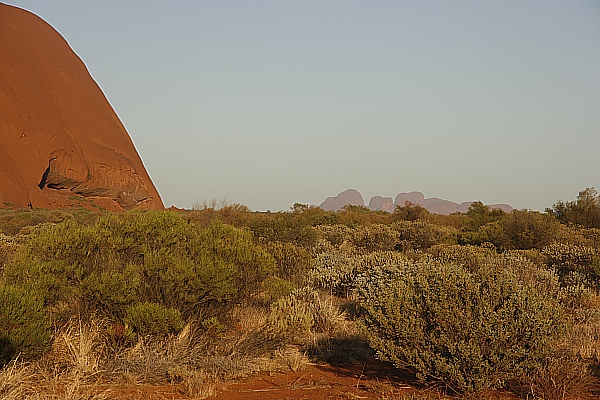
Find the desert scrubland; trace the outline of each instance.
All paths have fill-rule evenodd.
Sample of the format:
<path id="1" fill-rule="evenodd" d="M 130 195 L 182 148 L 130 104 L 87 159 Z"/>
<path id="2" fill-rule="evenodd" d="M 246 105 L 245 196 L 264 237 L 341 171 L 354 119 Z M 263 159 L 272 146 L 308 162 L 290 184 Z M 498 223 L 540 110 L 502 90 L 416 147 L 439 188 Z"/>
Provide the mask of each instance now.
<path id="1" fill-rule="evenodd" d="M 367 398 L 390 399 L 498 396 L 541 399 L 592 398 L 596 395 L 600 352 L 600 197 L 592 187 L 584 190 L 572 201 L 558 201 L 544 212 L 517 210 L 506 213 L 474 202 L 465 213 L 438 215 L 408 203 L 391 213 L 351 205 L 335 212 L 296 203 L 288 212 L 258 213 L 238 204 L 206 204 L 193 210 L 109 212 L 78 209 L 49 210 L 0 209 L 0 399 L 84 399 L 116 398 L 119 387 L 142 385 L 174 387 L 174 398 L 227 398 L 220 390 L 228 383 L 267 373 L 298 373 L 316 366 L 390 366 L 397 379 L 370 386 Z M 305 398 L 319 398 L 318 384 L 305 391 Z M 410 394 L 401 389 L 410 383 Z"/>

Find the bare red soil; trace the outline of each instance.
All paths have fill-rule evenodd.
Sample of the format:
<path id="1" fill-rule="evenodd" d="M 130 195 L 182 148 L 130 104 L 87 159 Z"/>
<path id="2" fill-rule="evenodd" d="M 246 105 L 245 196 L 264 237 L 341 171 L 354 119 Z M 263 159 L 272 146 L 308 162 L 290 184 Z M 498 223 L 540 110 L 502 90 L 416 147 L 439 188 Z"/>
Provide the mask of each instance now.
<path id="1" fill-rule="evenodd" d="M 379 399 L 383 395 L 387 395 L 404 391 L 410 393 L 414 388 L 399 381 L 398 375 L 388 376 L 384 373 L 379 376 L 377 371 L 358 365 L 349 368 L 339 367 L 310 365 L 303 370 L 294 372 L 262 374 L 236 382 L 217 384 L 215 394 L 211 398 L 230 400 L 240 400 L 263 399 L 271 400 L 280 399 Z M 177 385 L 152 386 L 148 385 L 139 385 L 114 389 L 110 389 L 105 393 L 112 398 L 165 399 L 187 399 Z"/>
<path id="2" fill-rule="evenodd" d="M 302 371 L 263 374 L 235 382 L 218 384 L 212 398 L 227 400 L 253 400 L 257 399 L 274 400 L 301 399 L 306 400 L 349 399 L 375 399 L 398 398 L 417 394 L 424 397 L 435 398 L 442 398 L 440 392 L 419 390 L 415 384 L 414 377 L 409 373 L 396 370 L 392 365 L 376 362 L 370 362 L 365 364 L 348 366 L 310 365 Z M 128 398 L 133 399 L 189 399 L 182 392 L 178 385 L 139 385 L 108 389 L 105 394 L 114 399 Z M 486 399 L 519 399 L 511 393 L 497 391 L 484 394 Z"/>

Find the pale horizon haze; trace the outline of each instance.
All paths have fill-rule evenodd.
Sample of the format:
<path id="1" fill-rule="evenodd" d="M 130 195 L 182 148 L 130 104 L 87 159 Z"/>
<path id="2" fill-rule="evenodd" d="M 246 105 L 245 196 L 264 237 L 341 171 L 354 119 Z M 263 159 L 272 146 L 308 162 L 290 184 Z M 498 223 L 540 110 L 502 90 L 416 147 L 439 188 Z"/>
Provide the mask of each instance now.
<path id="1" fill-rule="evenodd" d="M 205 201 L 226 199 L 259 210 L 285 210 L 295 203 L 317 204 L 349 187 L 359 190 L 367 203 L 373 195 L 395 197 L 399 192 L 422 191 L 426 197 L 438 197 L 457 202 L 507 203 L 516 208 L 543 210 L 558 200 L 573 200 L 586 186 L 600 188 L 600 0 L 547 0 L 297 1 L 134 1 L 2 1 L 29 10 L 57 28 L 84 62 L 126 127 L 166 206 L 190 208 Z"/>

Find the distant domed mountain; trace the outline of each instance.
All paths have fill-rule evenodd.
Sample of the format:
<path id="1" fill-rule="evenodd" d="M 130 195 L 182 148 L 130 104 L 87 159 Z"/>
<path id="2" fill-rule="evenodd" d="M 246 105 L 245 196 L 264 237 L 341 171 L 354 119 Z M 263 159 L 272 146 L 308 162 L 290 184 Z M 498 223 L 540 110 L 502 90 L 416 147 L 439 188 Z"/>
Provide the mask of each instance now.
<path id="1" fill-rule="evenodd" d="M 375 211 L 383 210 L 381 211 L 393 212 L 396 206 L 404 206 L 409 204 L 422 206 L 432 213 L 443 214 L 447 215 L 456 212 L 466 212 L 472 202 L 455 203 L 451 201 L 438 198 L 425 198 L 423 193 L 415 191 L 416 192 L 400 193 L 396 196 L 394 201 L 389 197 L 374 196 L 370 200 L 368 208 Z M 349 204 L 363 206 L 365 205 L 362 195 L 356 189 L 349 189 L 333 197 L 328 197 L 319 207 L 328 211 L 336 211 Z M 514 210 L 510 205 L 504 204 L 490 204 L 489 207 L 493 209 L 500 209 L 506 212 Z"/>
<path id="2" fill-rule="evenodd" d="M 391 197 L 374 196 L 370 200 L 368 207 L 372 210 L 379 210 L 386 211 L 391 213 L 395 211 L 395 206 L 394 202 Z"/>
<path id="3" fill-rule="evenodd" d="M 99 207 L 115 211 L 135 208 L 146 209 L 162 209 L 163 205 L 159 194 L 151 180 L 125 128 L 83 63 L 60 34 L 42 19 L 25 10 L 0 3 L 0 207 L 60 208 L 65 207 Z"/>
<path id="4" fill-rule="evenodd" d="M 333 197 L 328 197 L 319 207 L 325 210 L 329 211 L 331 210 L 336 211 L 342 208 L 346 205 L 359 205 L 364 206 L 364 201 L 362 196 L 357 190 L 353 189 L 348 189 Z"/>

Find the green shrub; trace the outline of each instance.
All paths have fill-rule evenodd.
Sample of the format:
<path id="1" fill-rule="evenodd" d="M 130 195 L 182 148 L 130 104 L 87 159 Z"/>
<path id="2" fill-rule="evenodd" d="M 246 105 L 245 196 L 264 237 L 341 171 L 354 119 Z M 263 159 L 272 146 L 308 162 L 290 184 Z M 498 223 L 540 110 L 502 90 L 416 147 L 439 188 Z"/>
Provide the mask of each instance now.
<path id="1" fill-rule="evenodd" d="M 15 239 L 12 237 L 5 235 L 0 230 L 0 277 L 4 268 L 4 266 L 12 257 L 16 251 L 17 245 Z"/>
<path id="2" fill-rule="evenodd" d="M 311 225 L 311 221 L 304 217 L 303 213 L 281 212 L 273 214 L 265 214 L 260 218 L 256 218 L 250 222 L 250 227 L 256 237 L 266 242 L 272 242 L 276 241 L 293 243 L 300 246 L 309 247 L 314 245 L 317 236 L 315 231 Z"/>
<path id="3" fill-rule="evenodd" d="M 280 278 L 276 276 L 272 276 L 264 280 L 261 294 L 260 299 L 263 303 L 269 304 L 281 298 L 290 294 L 297 287 L 293 282 Z"/>
<path id="4" fill-rule="evenodd" d="M 595 188 L 591 187 L 580 191 L 576 201 L 559 201 L 550 209 L 546 209 L 546 212 L 552 215 L 564 224 L 570 223 L 582 226 L 588 228 L 600 228 L 600 196 Z"/>
<path id="5" fill-rule="evenodd" d="M 464 215 L 463 226 L 462 231 L 475 232 L 486 225 L 500 220 L 506 214 L 500 209 L 490 209 L 490 207 L 485 205 L 480 201 L 476 201 L 469 206 L 468 210 Z"/>
<path id="6" fill-rule="evenodd" d="M 315 259 L 313 267 L 308 276 L 310 285 L 327 290 L 334 294 L 341 296 L 346 296 L 352 291 L 354 282 L 357 272 L 357 261 L 360 256 L 355 256 L 337 251 L 325 252 L 317 255 Z"/>
<path id="7" fill-rule="evenodd" d="M 377 252 L 357 255 L 339 251 L 321 253 L 316 256 L 313 265 L 313 267 L 308 276 L 308 280 L 311 285 L 329 291 L 333 294 L 344 297 L 348 296 L 355 288 L 356 279 L 360 274 L 368 271 L 377 266 L 403 264 L 409 261 L 404 254 L 396 252 Z"/>
<path id="8" fill-rule="evenodd" d="M 600 284 L 600 252 L 594 248 L 568 243 L 554 243 L 542 249 L 542 255 L 546 257 L 546 262 L 549 267 L 555 269 L 561 279 L 561 282 L 565 285 L 571 285 L 573 282 L 573 278 L 578 276 L 588 284 Z"/>
<path id="9" fill-rule="evenodd" d="M 350 241 L 357 249 L 368 252 L 383 251 L 393 251 L 399 240 L 397 232 L 389 226 L 381 224 L 374 224 L 372 225 L 360 226 L 353 229 L 350 234 Z"/>
<path id="10" fill-rule="evenodd" d="M 288 296 L 282 298 L 271 305 L 268 321 L 269 325 L 269 329 L 275 336 L 284 338 L 294 342 L 300 342 L 308 336 L 314 323 L 314 317 L 311 311 L 311 306 L 305 299 L 302 293 L 293 293 Z"/>
<path id="11" fill-rule="evenodd" d="M 488 235 L 492 238 L 490 241 L 500 248 L 514 250 L 541 249 L 554 241 L 559 232 L 560 224 L 556 219 L 549 215 L 533 211 L 523 210 L 513 210 L 502 218 Z"/>
<path id="12" fill-rule="evenodd" d="M 560 223 L 550 215 L 528 210 L 514 210 L 509 213 L 505 213 L 498 210 L 493 210 L 498 213 L 492 220 L 483 225 L 477 223 L 465 226 L 457 235 L 458 243 L 464 245 L 480 245 L 486 242 L 492 243 L 498 248 L 504 250 L 516 250 L 541 249 L 564 235 L 565 231 L 561 229 Z M 483 222 L 488 220 L 484 217 Z"/>
<path id="13" fill-rule="evenodd" d="M 353 205 L 347 204 L 335 213 L 338 217 L 336 223 L 352 227 L 366 226 L 373 224 L 390 224 L 393 215 L 385 211 L 374 211 L 363 205 Z"/>
<path id="14" fill-rule="evenodd" d="M 421 220 L 427 219 L 431 214 L 426 208 L 422 206 L 417 204 L 413 204 L 407 201 L 404 206 L 396 206 L 392 216 L 396 220 L 410 221 Z"/>
<path id="15" fill-rule="evenodd" d="M 497 256 L 494 246 L 489 244 L 489 243 L 480 247 L 479 246 L 465 245 L 437 245 L 432 247 L 428 250 L 428 254 L 431 254 L 436 261 L 442 263 L 450 263 L 461 266 L 471 271 L 479 269 L 486 259 Z"/>
<path id="16" fill-rule="evenodd" d="M 16 235 L 25 228 L 31 227 L 45 223 L 57 223 L 69 219 L 75 219 L 82 221 L 89 222 L 96 218 L 95 214 L 88 210 L 78 209 L 63 209 L 51 210 L 37 209 L 33 210 L 29 209 L 7 210 L 0 209 L 0 229 L 4 232 L 11 235 Z"/>
<path id="17" fill-rule="evenodd" d="M 401 250 L 425 250 L 436 244 L 445 243 L 450 243 L 453 241 L 452 236 L 455 231 L 451 228 L 435 224 L 425 220 L 416 220 L 412 221 L 398 221 L 391 226 L 397 234 L 397 242 Z"/>
<path id="18" fill-rule="evenodd" d="M 497 225 L 496 223 L 491 223 L 483 227 L 476 231 L 462 231 L 457 233 L 456 236 L 457 244 L 467 246 L 471 245 L 474 246 L 479 246 L 485 243 L 489 243 L 493 240 L 490 236 L 490 229 L 494 229 Z"/>
<path id="19" fill-rule="evenodd" d="M 132 327 L 134 331 L 140 335 L 163 335 L 177 333 L 183 328 L 184 324 L 181 318 L 181 314 L 178 310 L 166 307 L 159 304 L 146 302 L 133 305 L 127 308 L 125 319 L 125 323 Z"/>
<path id="20" fill-rule="evenodd" d="M 42 299 L 29 287 L 1 284 L 0 289 L 0 367 L 14 357 L 18 355 L 28 358 L 42 353 L 49 349 L 51 342 L 51 326 L 49 317 L 43 305 Z"/>
<path id="21" fill-rule="evenodd" d="M 139 272 L 139 268 L 132 265 L 128 265 L 122 270 L 94 271 L 81 281 L 82 294 L 86 301 L 89 305 L 90 311 L 101 310 L 106 315 L 121 320 L 124 316 L 125 308 L 139 300 L 139 289 L 142 278 Z"/>
<path id="22" fill-rule="evenodd" d="M 275 261 L 262 247 L 256 244 L 250 231 L 215 222 L 206 228 L 199 227 L 173 212 L 163 211 L 150 211 L 103 215 L 94 225 L 84 225 L 72 220 L 40 227 L 36 234 L 29 237 L 5 267 L 5 278 L 8 282 L 29 284 L 39 289 L 48 305 L 65 313 L 64 318 L 77 313 L 95 311 L 121 322 L 129 306 L 137 303 L 150 302 L 179 310 L 184 318 L 209 318 L 223 313 L 260 291 L 264 279 L 275 272 Z"/>
<path id="23" fill-rule="evenodd" d="M 391 361 L 398 367 L 408 367 L 414 369 L 422 380 L 432 379 L 444 382 L 449 387 L 458 392 L 477 391 L 491 387 L 500 387 L 509 379 L 532 370 L 542 365 L 552 341 L 561 331 L 562 323 L 561 310 L 557 298 L 558 285 L 555 278 L 550 291 L 547 286 L 548 282 L 541 288 L 536 287 L 537 283 L 528 284 L 522 281 L 509 269 L 489 264 L 484 265 L 472 272 L 463 267 L 452 264 L 430 261 L 395 267 L 377 268 L 364 275 L 356 286 L 365 315 L 366 336 L 379 358 Z"/>
<path id="24" fill-rule="evenodd" d="M 327 225 L 317 226 L 315 229 L 319 238 L 324 240 L 331 244 L 334 247 L 338 248 L 345 241 L 350 239 L 352 231 L 352 228 L 344 225 L 337 224 L 335 225 Z"/>
<path id="25" fill-rule="evenodd" d="M 278 270 L 277 275 L 281 278 L 299 283 L 300 284 L 305 278 L 307 272 L 311 266 L 312 257 L 308 250 L 300 246 L 287 242 L 268 242 L 265 246 L 266 250 L 273 256 L 277 264 Z"/>
<path id="26" fill-rule="evenodd" d="M 206 254 L 208 259 L 213 261 L 213 268 L 220 274 L 214 275 L 205 272 L 201 273 L 209 282 L 217 284 L 219 288 L 218 292 L 225 292 L 224 300 L 231 305 L 238 304 L 256 294 L 260 290 L 263 280 L 275 273 L 277 264 L 271 255 L 255 243 L 252 233 L 246 229 L 237 229 L 232 226 L 219 223 L 215 223 L 210 228 L 199 231 L 199 245 L 195 251 L 202 251 Z M 196 266 L 198 272 L 209 264 L 205 261 L 204 265 Z M 199 293 L 193 290 L 192 294 Z"/>

